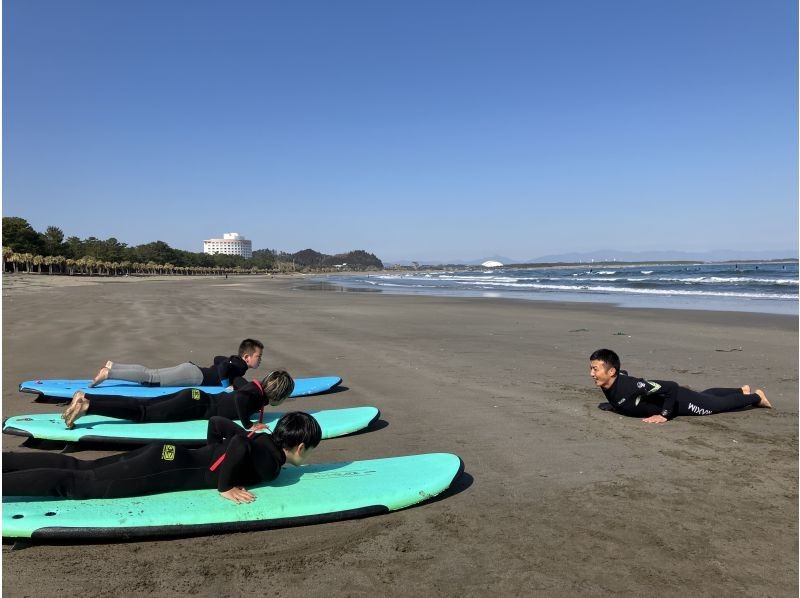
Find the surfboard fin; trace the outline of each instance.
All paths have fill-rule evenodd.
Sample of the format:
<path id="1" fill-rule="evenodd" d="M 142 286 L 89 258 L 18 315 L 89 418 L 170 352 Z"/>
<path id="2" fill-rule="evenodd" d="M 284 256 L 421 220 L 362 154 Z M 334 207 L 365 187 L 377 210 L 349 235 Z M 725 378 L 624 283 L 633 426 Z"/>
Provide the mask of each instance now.
<path id="1" fill-rule="evenodd" d="M 64 447 L 60 452 L 63 454 L 67 454 L 76 452 L 80 452 L 82 450 L 76 442 L 64 442 Z"/>

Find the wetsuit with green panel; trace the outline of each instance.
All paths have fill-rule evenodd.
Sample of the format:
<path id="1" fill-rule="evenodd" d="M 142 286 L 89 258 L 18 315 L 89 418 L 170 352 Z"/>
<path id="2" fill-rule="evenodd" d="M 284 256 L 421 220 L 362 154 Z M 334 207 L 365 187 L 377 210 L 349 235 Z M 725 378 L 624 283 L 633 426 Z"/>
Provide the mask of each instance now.
<path id="1" fill-rule="evenodd" d="M 707 415 L 735 410 L 759 404 L 760 398 L 757 394 L 744 394 L 741 388 L 712 388 L 699 392 L 683 387 L 672 381 L 642 379 L 620 373 L 610 388 L 601 390 L 615 411 L 630 416 L 645 418 L 655 415 L 660 415 L 668 419 L 681 415 Z"/>

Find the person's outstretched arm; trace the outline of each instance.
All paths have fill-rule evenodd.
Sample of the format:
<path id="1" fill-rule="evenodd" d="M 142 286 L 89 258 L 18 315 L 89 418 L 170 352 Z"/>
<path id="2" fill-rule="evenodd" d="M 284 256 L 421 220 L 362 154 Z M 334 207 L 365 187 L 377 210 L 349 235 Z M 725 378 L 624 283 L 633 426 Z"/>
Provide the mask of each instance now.
<path id="1" fill-rule="evenodd" d="M 677 406 L 676 401 L 679 387 L 676 382 L 669 381 L 649 380 L 622 374 L 616 381 L 611 394 L 606 393 L 606 397 L 617 412 L 630 416 L 644 418 L 645 423 L 663 423 L 675 416 Z M 657 414 L 653 415 L 654 407 L 659 410 Z"/>
<path id="2" fill-rule="evenodd" d="M 220 381 L 221 386 L 226 387 L 232 386 L 236 378 L 242 377 L 248 369 L 246 363 L 238 356 L 231 356 L 227 358 L 215 358 L 215 364 Z"/>
<path id="3" fill-rule="evenodd" d="M 236 436 L 247 436 L 247 432 L 231 420 L 227 418 L 219 416 L 213 416 L 208 420 L 207 433 L 207 444 L 222 444 L 226 438 L 232 438 Z"/>
<path id="4" fill-rule="evenodd" d="M 679 386 L 676 382 L 670 381 L 651 381 L 643 380 L 649 386 L 644 394 L 647 396 L 657 396 L 663 399 L 662 409 L 660 413 L 641 420 L 646 423 L 665 423 L 676 416 L 677 410 L 677 398 Z"/>
<path id="5" fill-rule="evenodd" d="M 234 391 L 234 397 L 233 397 L 237 415 L 242 424 L 243 428 L 251 431 L 253 424 L 250 419 L 252 412 L 250 408 L 247 393 L 239 392 Z"/>
<path id="6" fill-rule="evenodd" d="M 234 485 L 233 481 L 235 469 L 248 454 L 249 450 L 247 432 L 231 420 L 218 416 L 214 416 L 209 419 L 207 434 L 207 444 L 222 444 L 226 438 L 230 439 L 225 452 L 220 461 L 215 464 L 219 469 L 217 489 L 222 497 L 237 503 L 248 503 L 255 500 L 255 496 L 250 493 L 243 487 Z"/>
<path id="7" fill-rule="evenodd" d="M 225 457 L 219 468 L 218 481 L 217 488 L 222 497 L 237 503 L 243 502 L 248 503 L 253 501 L 256 498 L 242 486 L 237 486 L 235 480 L 235 473 L 240 464 L 249 457 L 250 449 L 248 439 L 244 436 L 237 436 L 230 439 L 226 450 Z"/>

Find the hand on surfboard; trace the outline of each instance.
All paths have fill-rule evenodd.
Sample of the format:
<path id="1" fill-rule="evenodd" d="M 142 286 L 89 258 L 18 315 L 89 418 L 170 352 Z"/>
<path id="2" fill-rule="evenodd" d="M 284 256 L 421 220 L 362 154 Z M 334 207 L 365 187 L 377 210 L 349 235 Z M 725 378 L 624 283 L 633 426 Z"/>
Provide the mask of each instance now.
<path id="1" fill-rule="evenodd" d="M 249 503 L 254 501 L 256 497 L 252 494 L 242 487 L 233 487 L 227 491 L 219 493 L 221 496 L 238 504 L 241 503 Z"/>

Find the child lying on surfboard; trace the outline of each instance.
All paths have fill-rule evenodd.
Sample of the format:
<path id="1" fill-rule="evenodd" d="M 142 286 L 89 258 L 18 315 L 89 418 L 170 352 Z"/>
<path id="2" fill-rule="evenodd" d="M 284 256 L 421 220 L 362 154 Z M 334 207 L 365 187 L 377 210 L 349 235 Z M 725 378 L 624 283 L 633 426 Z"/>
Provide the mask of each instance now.
<path id="1" fill-rule="evenodd" d="M 108 361 L 93 378 L 90 387 L 94 387 L 106 380 L 121 380 L 139 383 L 150 386 L 220 386 L 227 387 L 232 384 L 237 377 L 243 376 L 249 368 L 258 368 L 261 362 L 264 344 L 254 339 L 245 339 L 240 344 L 238 354 L 230 357 L 216 356 L 211 367 L 201 367 L 189 362 L 168 368 L 152 369 L 138 364 L 121 364 Z"/>
<path id="2" fill-rule="evenodd" d="M 260 411 L 262 415 L 265 405 L 278 406 L 291 395 L 295 385 L 290 374 L 282 369 L 269 374 L 260 381 L 255 379 L 249 382 L 240 377 L 235 383 L 236 389 L 232 392 L 210 394 L 195 388 L 189 388 L 157 398 L 144 398 L 76 392 L 70 404 L 62 416 L 68 428 L 72 428 L 76 420 L 85 414 L 100 415 L 133 421 L 139 423 L 187 421 L 205 419 L 217 416 L 240 421 L 245 429 L 258 430 L 265 427 L 263 423 L 252 424 L 250 418 L 252 414 Z"/>
<path id="3" fill-rule="evenodd" d="M 133 451 L 109 457 L 85 461 L 67 455 L 44 452 L 3 452 L 3 496 L 51 496 L 71 499 L 116 498 L 204 488 L 216 488 L 222 497 L 237 503 L 249 503 L 256 499 L 245 487 L 275 480 L 284 464 L 302 465 L 321 440 L 321 428 L 312 416 L 303 412 L 290 412 L 281 417 L 272 434 L 247 432 L 230 420 L 222 417 L 213 417 L 209 420 L 206 446 L 195 449 L 162 442 L 151 443 Z"/>

